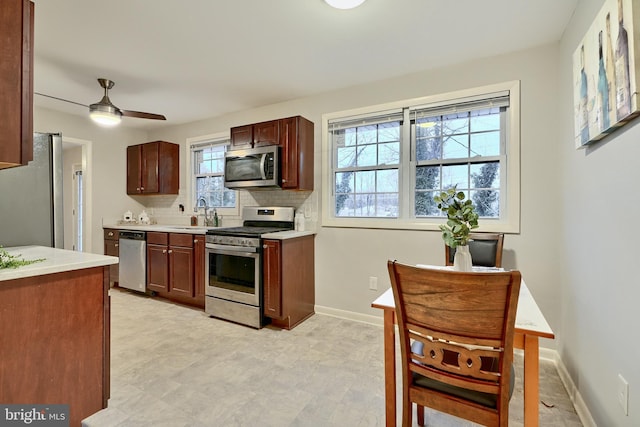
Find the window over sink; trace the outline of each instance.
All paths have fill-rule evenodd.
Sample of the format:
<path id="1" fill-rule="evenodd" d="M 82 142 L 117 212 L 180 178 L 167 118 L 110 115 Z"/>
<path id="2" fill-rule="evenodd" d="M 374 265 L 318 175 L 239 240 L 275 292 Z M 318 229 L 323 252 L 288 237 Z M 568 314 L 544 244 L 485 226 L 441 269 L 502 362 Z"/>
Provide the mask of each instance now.
<path id="1" fill-rule="evenodd" d="M 224 188 L 224 156 L 230 144 L 230 137 L 226 136 L 210 136 L 188 141 L 191 152 L 191 198 L 192 208 L 197 205 L 198 200 L 205 199 L 209 208 L 216 208 L 220 214 L 237 214 L 237 198 L 236 191 Z"/>

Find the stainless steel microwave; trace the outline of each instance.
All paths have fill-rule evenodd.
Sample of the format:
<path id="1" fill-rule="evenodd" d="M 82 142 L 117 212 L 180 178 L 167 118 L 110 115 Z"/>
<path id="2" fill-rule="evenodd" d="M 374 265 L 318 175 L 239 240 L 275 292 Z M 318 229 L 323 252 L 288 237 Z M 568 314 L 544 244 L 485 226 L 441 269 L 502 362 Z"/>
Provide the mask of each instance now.
<path id="1" fill-rule="evenodd" d="M 232 189 L 269 188 L 280 187 L 280 147 L 276 145 L 229 151 L 225 152 L 225 187 Z"/>

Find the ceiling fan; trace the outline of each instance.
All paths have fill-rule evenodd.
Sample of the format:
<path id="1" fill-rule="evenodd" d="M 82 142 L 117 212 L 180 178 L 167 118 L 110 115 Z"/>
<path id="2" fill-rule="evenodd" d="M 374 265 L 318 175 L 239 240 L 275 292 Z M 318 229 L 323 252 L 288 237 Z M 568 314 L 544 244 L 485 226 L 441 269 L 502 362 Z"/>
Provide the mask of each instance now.
<path id="1" fill-rule="evenodd" d="M 78 105 L 89 108 L 91 119 L 99 124 L 107 126 L 113 126 L 119 124 L 122 116 L 136 118 L 140 118 L 158 120 L 167 120 L 164 115 L 127 110 L 123 110 L 115 106 L 110 100 L 108 96 L 108 91 L 115 85 L 114 81 L 103 78 L 97 78 L 98 82 L 104 90 L 104 95 L 99 102 L 87 105 L 57 97 L 35 92 L 35 94 L 42 96 Z"/>

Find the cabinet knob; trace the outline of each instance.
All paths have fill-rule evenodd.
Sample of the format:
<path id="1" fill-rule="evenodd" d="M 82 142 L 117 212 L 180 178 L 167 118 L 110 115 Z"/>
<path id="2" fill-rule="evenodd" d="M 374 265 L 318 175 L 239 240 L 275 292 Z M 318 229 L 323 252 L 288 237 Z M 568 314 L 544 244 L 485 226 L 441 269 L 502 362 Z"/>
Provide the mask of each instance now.
<path id="1" fill-rule="evenodd" d="M 110 237 L 114 235 L 114 233 L 113 232 L 109 232 L 108 235 L 109 237 L 110 235 Z"/>
<path id="2" fill-rule="evenodd" d="M 117 243 L 116 242 L 114 246 L 117 247 L 120 245 Z"/>
<path id="3" fill-rule="evenodd" d="M 167 251 L 168 250 L 164 249 L 162 251 L 163 254 L 167 253 Z"/>
<path id="4" fill-rule="evenodd" d="M 263 249 L 267 249 L 269 247 L 265 244 L 263 244 Z"/>
<path id="5" fill-rule="evenodd" d="M 168 250 L 168 252 L 169 254 L 173 252 L 172 250 Z"/>
<path id="6" fill-rule="evenodd" d="M 282 179 L 282 182 L 285 183 L 288 181 L 286 179 Z"/>
<path id="7" fill-rule="evenodd" d="M 198 243 L 198 239 L 194 239 L 194 243 Z"/>
<path id="8" fill-rule="evenodd" d="M 143 191 L 144 191 L 144 187 L 140 187 L 140 190 Z"/>

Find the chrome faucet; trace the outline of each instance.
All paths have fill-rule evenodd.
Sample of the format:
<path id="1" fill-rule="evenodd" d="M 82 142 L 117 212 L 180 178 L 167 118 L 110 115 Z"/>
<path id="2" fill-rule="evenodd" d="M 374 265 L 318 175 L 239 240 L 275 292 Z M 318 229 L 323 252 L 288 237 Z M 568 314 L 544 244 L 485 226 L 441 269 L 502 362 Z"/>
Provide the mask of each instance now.
<path id="1" fill-rule="evenodd" d="M 212 226 L 211 222 L 212 222 L 211 218 L 209 216 L 209 208 L 206 200 L 203 196 L 197 199 L 196 206 L 195 205 L 196 210 L 201 207 L 204 207 L 204 225 L 207 226 Z M 205 206 L 201 206 L 201 202 L 203 202 Z"/>

